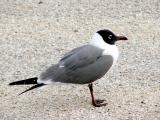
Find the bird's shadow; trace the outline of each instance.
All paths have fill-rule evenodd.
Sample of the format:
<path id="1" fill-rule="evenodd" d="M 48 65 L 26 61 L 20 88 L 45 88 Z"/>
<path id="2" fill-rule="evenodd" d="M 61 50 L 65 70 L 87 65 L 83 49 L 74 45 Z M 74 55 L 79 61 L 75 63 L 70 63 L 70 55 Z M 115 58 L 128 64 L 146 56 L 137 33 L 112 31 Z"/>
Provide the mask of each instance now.
<path id="1" fill-rule="evenodd" d="M 71 111 L 75 109 L 76 107 L 77 109 L 90 107 L 92 106 L 89 97 L 85 97 L 90 94 L 88 94 L 85 96 L 78 95 L 74 94 L 73 95 L 68 93 L 66 94 L 60 92 L 60 94 L 53 94 L 49 91 L 48 90 L 46 91 L 33 91 L 20 95 L 15 96 L 14 98 L 12 97 L 12 103 L 12 107 L 14 106 L 15 110 L 17 107 L 15 106 L 21 107 L 21 110 L 25 111 L 26 110 L 31 108 L 29 107 L 32 107 L 32 111 L 37 111 L 38 108 L 38 111 L 49 111 L 56 108 L 56 111 Z"/>

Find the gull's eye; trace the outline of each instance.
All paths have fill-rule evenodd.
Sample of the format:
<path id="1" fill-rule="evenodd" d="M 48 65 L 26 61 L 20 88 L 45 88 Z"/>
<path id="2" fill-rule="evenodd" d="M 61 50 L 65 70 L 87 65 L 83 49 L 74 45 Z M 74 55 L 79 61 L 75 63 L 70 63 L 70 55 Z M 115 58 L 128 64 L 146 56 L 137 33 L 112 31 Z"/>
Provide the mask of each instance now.
<path id="1" fill-rule="evenodd" d="M 109 34 L 108 39 L 112 39 L 112 35 L 110 35 Z"/>

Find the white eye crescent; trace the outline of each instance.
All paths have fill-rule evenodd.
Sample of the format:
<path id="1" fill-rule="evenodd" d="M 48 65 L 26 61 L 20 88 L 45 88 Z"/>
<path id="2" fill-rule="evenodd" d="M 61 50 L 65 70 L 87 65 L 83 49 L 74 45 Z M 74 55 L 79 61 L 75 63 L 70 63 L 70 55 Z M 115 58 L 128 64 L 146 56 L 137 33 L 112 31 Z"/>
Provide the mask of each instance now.
<path id="1" fill-rule="evenodd" d="M 109 34 L 108 39 L 111 39 L 112 37 L 112 35 L 110 35 Z"/>

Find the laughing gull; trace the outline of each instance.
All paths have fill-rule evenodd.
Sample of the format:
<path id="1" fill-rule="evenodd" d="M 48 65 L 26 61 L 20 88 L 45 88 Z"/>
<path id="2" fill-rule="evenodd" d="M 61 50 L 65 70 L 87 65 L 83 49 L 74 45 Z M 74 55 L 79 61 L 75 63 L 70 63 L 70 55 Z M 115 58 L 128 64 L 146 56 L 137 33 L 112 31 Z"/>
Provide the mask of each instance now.
<path id="1" fill-rule="evenodd" d="M 44 86 L 44 85 L 53 84 L 57 82 L 63 83 L 82 84 L 88 84 L 92 100 L 92 105 L 96 107 L 105 106 L 104 100 L 94 99 L 93 89 L 93 85 L 92 84 L 95 80 L 99 79 L 105 75 L 106 73 L 117 60 L 119 53 L 118 49 L 115 44 L 116 41 L 123 40 L 127 40 L 127 37 L 121 36 L 117 36 L 112 32 L 110 30 L 104 29 L 105 30 L 100 30 L 95 33 L 89 43 L 80 47 L 76 48 L 65 54 L 63 58 L 56 64 L 51 66 L 43 72 L 41 73 L 39 77 L 35 77 L 23 80 L 10 83 L 9 85 L 24 85 L 35 84 L 35 85 L 21 93 L 19 94 L 22 94 L 32 89 Z"/>

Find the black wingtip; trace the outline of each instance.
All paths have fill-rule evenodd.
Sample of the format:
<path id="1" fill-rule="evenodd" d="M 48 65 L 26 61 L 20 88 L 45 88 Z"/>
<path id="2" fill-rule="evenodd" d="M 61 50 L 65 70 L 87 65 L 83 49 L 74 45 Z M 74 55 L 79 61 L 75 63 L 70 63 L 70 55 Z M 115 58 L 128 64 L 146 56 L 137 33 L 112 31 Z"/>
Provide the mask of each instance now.
<path id="1" fill-rule="evenodd" d="M 10 85 L 24 85 L 33 84 L 37 84 L 37 79 L 39 78 L 35 77 L 33 78 L 31 78 L 23 80 L 12 82 L 8 84 Z"/>
<path id="2" fill-rule="evenodd" d="M 38 84 L 36 85 L 35 85 L 26 90 L 19 94 L 18 95 L 18 96 L 21 95 L 26 92 L 31 90 L 42 86 L 46 84 Z"/>
<path id="3" fill-rule="evenodd" d="M 8 84 L 10 85 L 16 85 L 16 83 L 14 82 L 10 83 Z"/>

